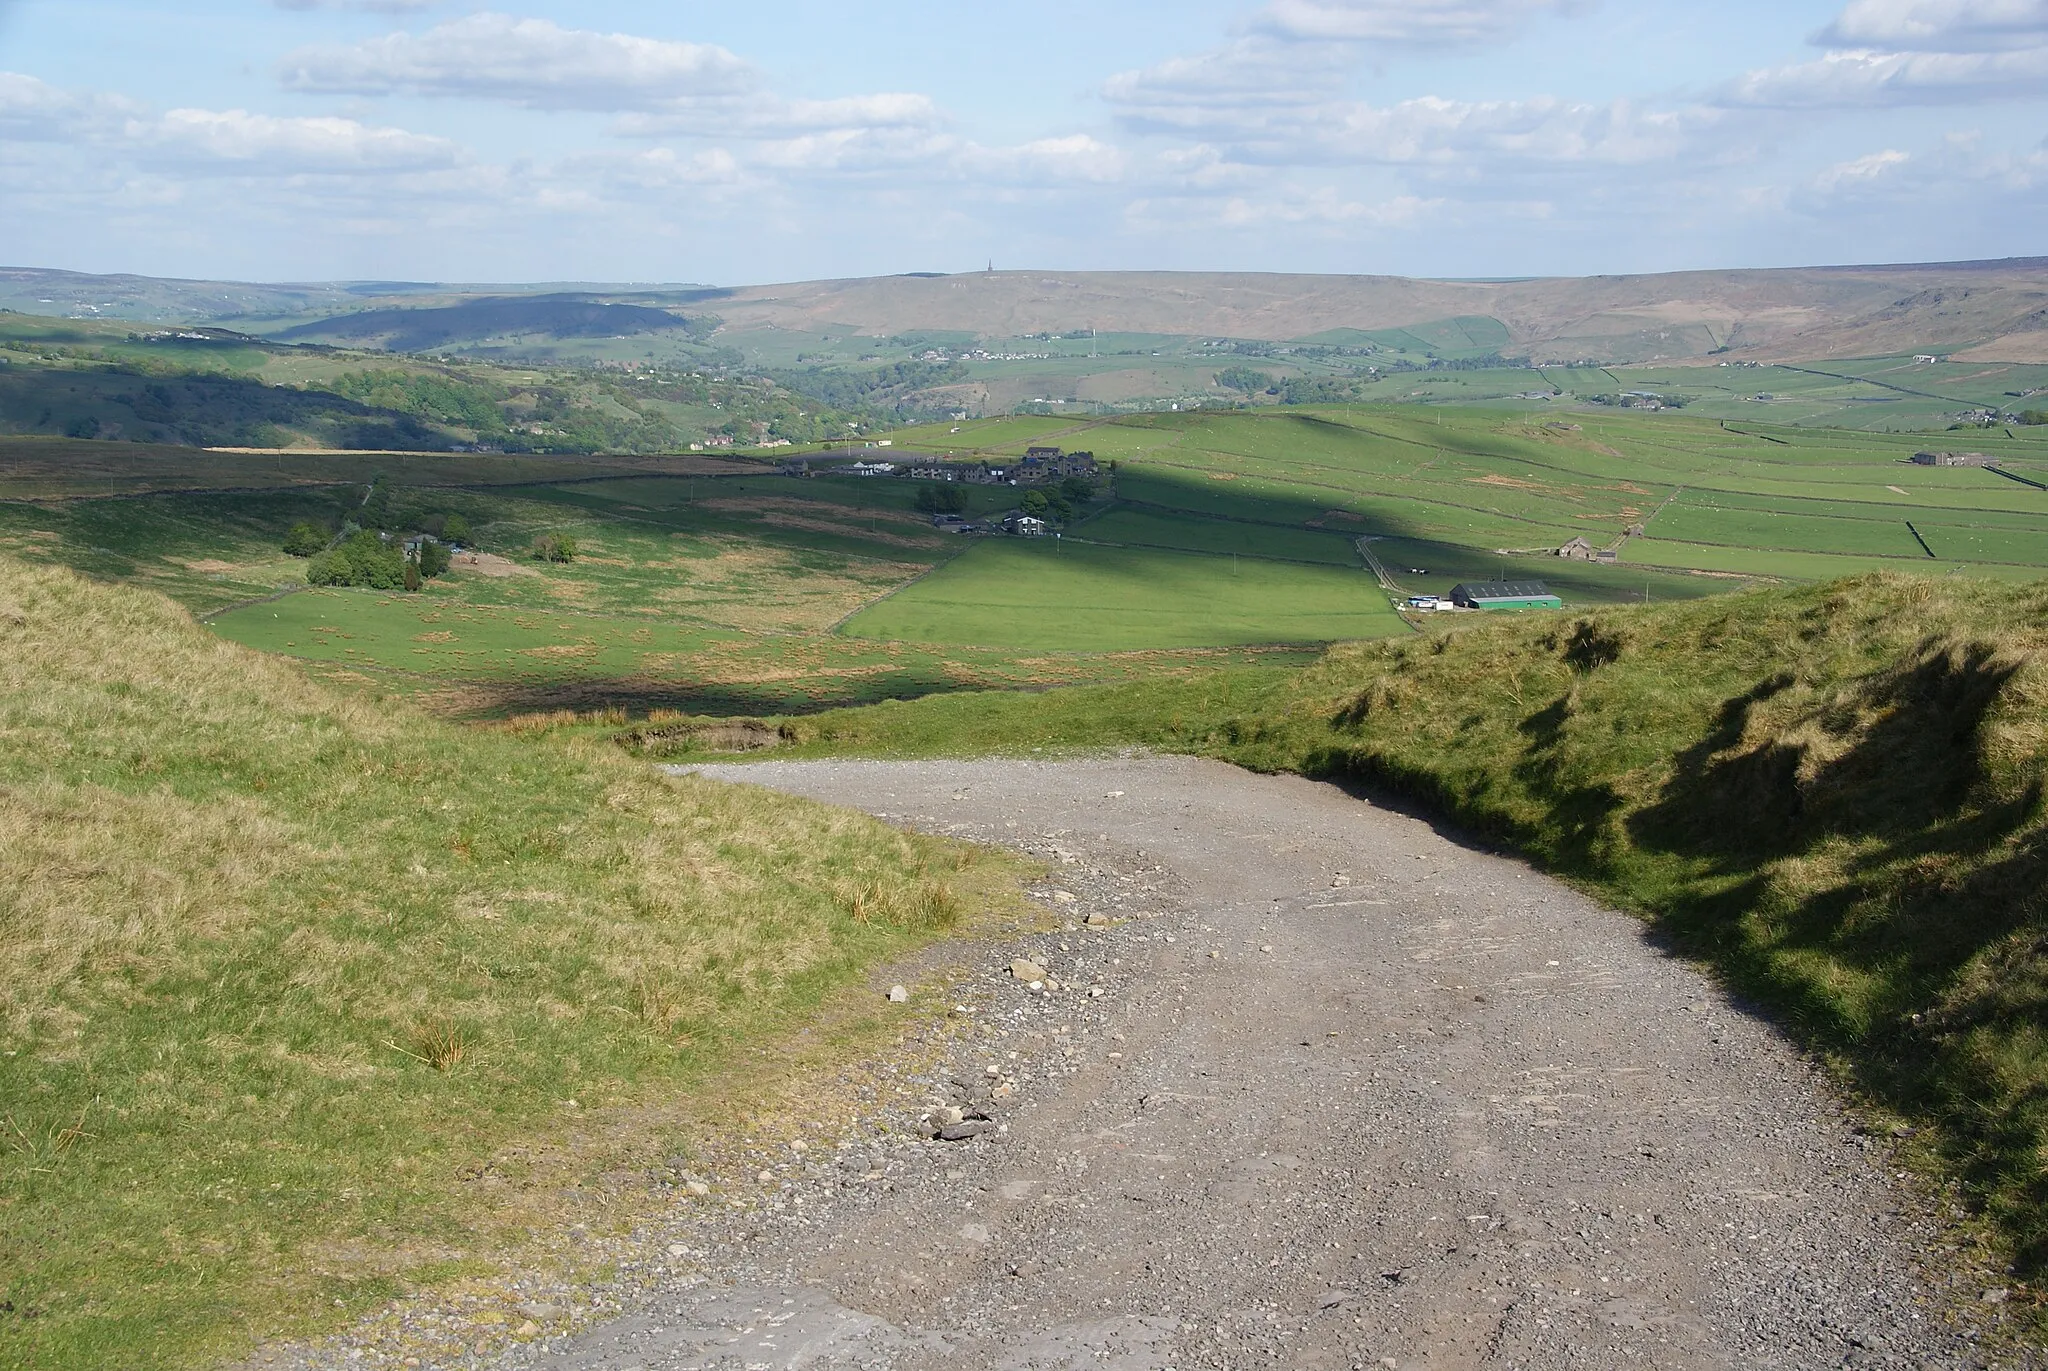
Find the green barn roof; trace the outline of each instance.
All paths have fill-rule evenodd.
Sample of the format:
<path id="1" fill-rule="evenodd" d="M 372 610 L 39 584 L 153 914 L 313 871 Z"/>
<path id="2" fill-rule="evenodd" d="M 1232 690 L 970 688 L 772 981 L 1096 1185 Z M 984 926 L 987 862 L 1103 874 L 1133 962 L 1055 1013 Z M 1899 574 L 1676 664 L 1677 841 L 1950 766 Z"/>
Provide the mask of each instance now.
<path id="1" fill-rule="evenodd" d="M 1561 607 L 1562 602 L 1542 581 L 1519 580 L 1484 583 L 1462 583 L 1452 588 L 1451 597 L 1454 603 L 1475 607 Z"/>

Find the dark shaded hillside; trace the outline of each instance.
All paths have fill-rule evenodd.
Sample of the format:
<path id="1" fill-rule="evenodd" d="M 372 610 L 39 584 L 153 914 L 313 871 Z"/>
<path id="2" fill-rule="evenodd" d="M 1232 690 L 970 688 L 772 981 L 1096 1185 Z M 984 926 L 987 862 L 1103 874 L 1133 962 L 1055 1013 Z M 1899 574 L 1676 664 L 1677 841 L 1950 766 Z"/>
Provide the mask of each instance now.
<path id="1" fill-rule="evenodd" d="M 541 336 L 556 339 L 616 337 L 694 328 L 694 321 L 662 309 L 634 305 L 606 303 L 587 296 L 565 294 L 531 297 L 502 297 L 473 300 L 449 306 L 414 309 L 386 308 L 323 319 L 284 330 L 275 336 L 284 341 L 323 341 L 403 352 L 419 352 L 500 338 Z"/>
<path id="2" fill-rule="evenodd" d="M 27 367 L 0 367 L 0 432 L 204 446 L 272 447 L 289 445 L 294 434 L 307 434 L 332 447 L 374 450 L 445 448 L 460 440 L 422 416 L 375 407 L 328 391 L 266 385 L 257 380 L 216 374 L 156 374 L 120 368 Z"/>

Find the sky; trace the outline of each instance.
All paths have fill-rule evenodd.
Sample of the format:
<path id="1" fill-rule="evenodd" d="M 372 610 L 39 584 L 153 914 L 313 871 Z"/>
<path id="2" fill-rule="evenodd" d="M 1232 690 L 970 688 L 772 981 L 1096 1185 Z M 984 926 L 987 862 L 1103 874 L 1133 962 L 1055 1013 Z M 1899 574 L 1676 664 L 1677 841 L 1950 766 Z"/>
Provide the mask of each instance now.
<path id="1" fill-rule="evenodd" d="M 1288 271 L 1494 277 L 2048 255 L 2048 0 L 1035 0 L 1027 5 L 928 0 L 554 3 L 544 0 L 0 0 L 0 264 L 237 280 L 565 281 L 746 283 L 973 269 Z"/>

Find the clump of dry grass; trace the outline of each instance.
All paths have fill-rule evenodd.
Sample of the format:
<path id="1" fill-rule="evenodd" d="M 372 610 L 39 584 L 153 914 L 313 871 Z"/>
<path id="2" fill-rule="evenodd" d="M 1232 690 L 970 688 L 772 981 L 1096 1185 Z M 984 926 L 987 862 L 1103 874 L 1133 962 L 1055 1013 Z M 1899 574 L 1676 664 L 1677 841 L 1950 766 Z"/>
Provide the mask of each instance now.
<path id="1" fill-rule="evenodd" d="M 627 712 L 618 705 L 588 710 L 563 709 L 520 713 L 484 723 L 478 726 L 517 736 L 532 737 L 558 730 L 582 726 L 619 726 L 627 723 Z"/>
<path id="2" fill-rule="evenodd" d="M 878 881 L 836 883 L 834 893 L 839 906 L 859 924 L 877 922 L 914 931 L 945 931 L 957 926 L 961 916 L 960 899 L 949 886 L 932 880 L 919 880 L 909 884 Z"/>
<path id="3" fill-rule="evenodd" d="M 383 699 L 333 694 L 285 663 L 219 642 L 161 597 L 0 560 L 0 926 L 9 972 L 0 978 L 0 1094 L 7 1154 L 43 1160 L 0 1168 L 0 1289 L 43 1310 L 38 1320 L 0 1322 L 0 1362 L 25 1368 L 118 1362 L 189 1365 L 228 1351 L 256 1300 L 283 1323 L 384 1289 L 297 1256 L 345 1233 L 382 1232 L 401 1250 L 413 1234 L 478 1235 L 484 1198 L 455 1179 L 465 1162 L 556 1120 L 563 1098 L 593 1103 L 674 1091 L 741 1043 L 1004 892 L 1004 868 L 960 866 L 954 844 L 899 834 L 865 817 L 743 787 L 660 775 L 606 742 L 534 728 L 457 729 Z M 848 880 L 866 892 L 858 918 L 834 894 Z"/>
<path id="4" fill-rule="evenodd" d="M 443 1018 L 430 1018 L 413 1024 L 408 1035 L 409 1047 L 387 1042 L 394 1050 L 411 1059 L 440 1072 L 449 1072 L 460 1066 L 469 1054 L 470 1044 L 468 1033 L 461 1025 Z"/>

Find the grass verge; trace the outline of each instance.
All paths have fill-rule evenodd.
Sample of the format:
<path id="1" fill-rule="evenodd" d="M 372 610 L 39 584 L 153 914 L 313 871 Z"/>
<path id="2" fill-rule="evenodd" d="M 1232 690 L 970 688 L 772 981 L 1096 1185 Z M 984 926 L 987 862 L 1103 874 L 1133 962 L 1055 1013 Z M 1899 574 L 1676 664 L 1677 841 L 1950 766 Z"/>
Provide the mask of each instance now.
<path id="1" fill-rule="evenodd" d="M 1411 795 L 1634 911 L 1825 1055 L 1864 1097 L 1920 1125 L 1927 1155 L 1964 1184 L 1998 1228 L 2024 1272 L 2048 1269 L 2048 596 L 2048 585 L 2001 589 L 1881 573 L 1804 589 L 1759 591 L 1682 604 L 1458 622 L 1418 638 L 1338 646 L 1307 670 L 1222 671 L 1164 683 L 1084 688 L 1027 698 L 964 694 L 779 722 L 793 751 L 911 755 L 1075 750 L 1130 745 L 1215 756 L 1255 768 L 1368 780 Z"/>
<path id="2" fill-rule="evenodd" d="M 291 665 L 215 639 L 162 597 L 0 557 L 0 933 L 10 961 L 0 985 L 0 1364 L 199 1366 L 273 1335 L 306 1333 L 520 1239 L 524 1230 L 483 1173 L 509 1148 L 572 1153 L 548 1184 L 574 1182 L 574 1135 L 592 1120 L 730 1082 L 740 1047 L 814 1010 L 878 963 L 929 941 L 1015 889 L 1007 864 L 957 844 L 898 833 L 861 816 L 755 790 L 663 776 L 592 741 L 457 729 L 390 701 L 323 689 Z"/>

